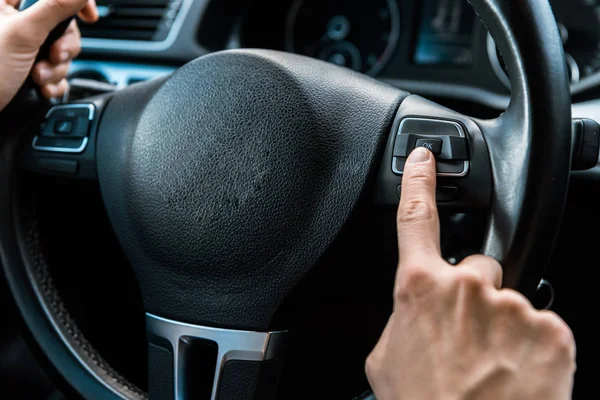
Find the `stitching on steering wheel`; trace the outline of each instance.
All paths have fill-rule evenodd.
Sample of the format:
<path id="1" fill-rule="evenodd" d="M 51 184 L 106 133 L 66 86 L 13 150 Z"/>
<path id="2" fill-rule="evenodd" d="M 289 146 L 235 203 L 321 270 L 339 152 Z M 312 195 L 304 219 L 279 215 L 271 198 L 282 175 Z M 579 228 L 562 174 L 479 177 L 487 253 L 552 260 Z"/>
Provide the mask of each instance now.
<path id="1" fill-rule="evenodd" d="M 126 379 L 110 366 L 93 346 L 85 339 L 84 335 L 70 315 L 63 302 L 54 283 L 42 249 L 34 205 L 31 211 L 23 213 L 26 236 L 26 244 L 31 263 L 32 273 L 33 283 L 41 294 L 42 300 L 52 315 L 48 316 L 61 326 L 63 334 L 68 336 L 68 341 L 65 345 L 72 348 L 89 369 L 93 370 L 99 379 L 103 379 L 105 384 L 111 387 L 122 397 L 129 399 L 147 399 L 147 394 Z"/>

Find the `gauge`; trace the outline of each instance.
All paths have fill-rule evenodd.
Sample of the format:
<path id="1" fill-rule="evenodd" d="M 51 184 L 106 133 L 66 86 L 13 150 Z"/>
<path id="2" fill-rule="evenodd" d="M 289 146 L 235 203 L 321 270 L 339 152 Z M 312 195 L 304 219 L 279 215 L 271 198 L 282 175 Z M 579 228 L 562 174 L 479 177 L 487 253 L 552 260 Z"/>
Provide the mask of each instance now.
<path id="1" fill-rule="evenodd" d="M 550 0 L 563 44 L 569 77 L 572 85 L 583 79 L 600 71 L 600 0 Z M 492 38 L 488 34 L 488 54 L 494 70 L 500 79 L 509 88 L 510 84 L 505 66 Z"/>
<path id="2" fill-rule="evenodd" d="M 296 0 L 291 7 L 287 20 L 286 31 L 286 50 L 323 60 L 374 76 L 382 69 L 389 60 L 396 47 L 400 32 L 400 15 L 397 0 L 374 0 L 367 2 L 340 0 Z"/>

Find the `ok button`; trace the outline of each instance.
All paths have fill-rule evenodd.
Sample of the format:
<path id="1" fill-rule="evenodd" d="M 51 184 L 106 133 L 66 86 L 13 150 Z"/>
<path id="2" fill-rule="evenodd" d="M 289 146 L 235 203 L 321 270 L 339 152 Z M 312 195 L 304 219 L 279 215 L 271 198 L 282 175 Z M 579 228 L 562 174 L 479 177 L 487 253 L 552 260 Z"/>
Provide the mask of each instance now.
<path id="1" fill-rule="evenodd" d="M 433 153 L 435 157 L 436 156 L 440 155 L 442 150 L 443 140 L 439 139 L 418 139 L 415 144 L 415 148 L 422 147 L 427 149 Z"/>

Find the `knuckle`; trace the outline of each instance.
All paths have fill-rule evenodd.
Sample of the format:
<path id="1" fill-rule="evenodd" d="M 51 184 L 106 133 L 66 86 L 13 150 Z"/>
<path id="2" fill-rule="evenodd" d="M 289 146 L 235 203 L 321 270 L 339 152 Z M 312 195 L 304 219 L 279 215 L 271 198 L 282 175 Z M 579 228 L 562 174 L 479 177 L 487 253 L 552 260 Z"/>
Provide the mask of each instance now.
<path id="1" fill-rule="evenodd" d="M 461 267 L 459 270 L 467 268 L 465 269 L 470 269 L 482 272 L 485 271 L 486 275 L 489 273 L 493 274 L 493 282 L 501 283 L 503 278 L 503 270 L 500 264 L 494 259 L 490 257 L 479 254 L 475 255 L 472 255 L 464 259 L 458 266 Z"/>
<path id="2" fill-rule="evenodd" d="M 382 358 L 378 349 L 378 346 L 367 356 L 365 363 L 365 372 L 368 377 L 372 377 L 378 374 L 378 372 L 382 369 L 381 364 L 382 366 Z"/>
<path id="3" fill-rule="evenodd" d="M 55 95 L 50 87 L 50 85 L 45 85 L 41 87 L 41 92 L 44 97 L 48 99 L 52 98 Z"/>
<path id="4" fill-rule="evenodd" d="M 402 272 L 398 279 L 398 283 L 396 287 L 395 296 L 396 301 L 404 302 L 411 298 L 421 298 L 432 292 L 436 285 L 436 280 L 431 270 L 419 265 L 412 265 L 402 266 Z"/>
<path id="5" fill-rule="evenodd" d="M 32 72 L 32 77 L 35 82 L 39 84 L 40 83 L 42 83 L 42 78 L 41 69 L 39 68 L 35 68 Z"/>
<path id="6" fill-rule="evenodd" d="M 500 267 L 500 265 L 494 258 L 480 254 L 476 254 L 470 256 L 463 260 L 464 265 L 465 264 L 486 264 L 495 266 Z"/>
<path id="7" fill-rule="evenodd" d="M 484 278 L 481 273 L 471 268 L 459 268 L 455 270 L 454 281 L 458 286 L 465 287 L 471 289 L 480 289 L 486 286 L 486 282 Z"/>
<path id="8" fill-rule="evenodd" d="M 420 199 L 411 199 L 402 204 L 402 206 L 398 216 L 398 221 L 402 223 L 412 222 L 417 221 L 424 221 L 433 219 L 436 215 L 436 211 L 431 203 Z"/>
<path id="9" fill-rule="evenodd" d="M 66 63 L 60 67 L 57 74 L 59 78 L 63 79 L 67 77 L 69 68 L 70 67 L 70 63 Z M 61 83 L 62 85 L 62 82 Z"/>
<path id="10" fill-rule="evenodd" d="M 532 310 L 532 307 L 528 300 L 523 296 L 521 294 L 514 291 L 505 289 L 499 292 L 500 293 L 498 298 L 497 305 L 498 308 L 502 313 L 509 314 L 525 315 L 528 311 Z"/>
<path id="11" fill-rule="evenodd" d="M 55 10 L 60 9 L 65 6 L 65 1 L 63 0 L 45 0 L 48 8 L 51 9 Z"/>
<path id="12" fill-rule="evenodd" d="M 569 326 L 559 316 L 552 312 L 544 312 L 540 318 L 539 327 L 545 334 L 553 347 L 565 354 L 573 358 L 575 354 L 575 343 L 574 336 Z"/>

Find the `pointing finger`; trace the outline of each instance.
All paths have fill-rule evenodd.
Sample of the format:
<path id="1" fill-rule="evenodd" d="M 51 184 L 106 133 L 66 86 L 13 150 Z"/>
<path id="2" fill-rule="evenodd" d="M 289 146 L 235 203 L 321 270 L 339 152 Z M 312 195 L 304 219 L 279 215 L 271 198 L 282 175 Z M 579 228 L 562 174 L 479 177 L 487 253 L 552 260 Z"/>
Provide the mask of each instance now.
<path id="1" fill-rule="evenodd" d="M 435 158 L 431 152 L 423 148 L 416 148 L 410 155 L 407 161 L 403 175 L 401 199 L 397 216 L 397 225 L 400 259 L 401 264 L 412 258 L 418 257 L 422 258 L 424 254 L 441 257 L 439 220 L 436 203 L 436 171 Z"/>

